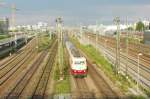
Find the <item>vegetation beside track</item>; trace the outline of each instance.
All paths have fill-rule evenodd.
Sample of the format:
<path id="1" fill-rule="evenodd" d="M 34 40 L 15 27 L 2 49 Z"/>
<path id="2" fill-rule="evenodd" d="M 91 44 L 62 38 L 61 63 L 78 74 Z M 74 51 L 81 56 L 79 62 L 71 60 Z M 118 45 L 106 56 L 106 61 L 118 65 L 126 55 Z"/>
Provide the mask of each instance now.
<path id="1" fill-rule="evenodd" d="M 41 51 L 49 48 L 50 44 L 54 39 L 54 38 L 51 39 L 47 36 L 49 35 L 40 35 L 42 36 L 38 37 L 38 43 L 39 41 L 38 47 L 39 45 L 39 51 Z"/>
<path id="2" fill-rule="evenodd" d="M 63 71 L 61 75 L 59 66 L 58 61 L 57 59 L 57 62 L 58 63 L 56 63 L 53 77 L 55 81 L 55 93 L 57 94 L 61 94 L 70 93 L 70 88 L 71 90 L 70 86 L 71 88 L 70 84 L 70 80 L 68 74 L 69 76 L 69 72 L 68 69 L 69 71 L 69 66 L 67 54 L 66 49 L 64 47 L 63 45 L 62 52 L 64 53 L 63 58 L 64 56 L 64 63 L 63 61 L 64 66 L 63 64 L 62 69 Z M 61 78 L 63 75 L 63 80 L 60 80 L 60 76 Z"/>
<path id="3" fill-rule="evenodd" d="M 93 64 L 96 64 L 100 69 L 101 67 L 101 71 L 102 69 L 106 75 L 113 81 L 113 83 L 117 84 L 117 87 L 118 85 L 120 89 L 124 92 L 128 92 L 128 88 L 134 87 L 132 86 L 135 85 L 132 81 L 128 81 L 128 79 L 126 79 L 126 77 L 122 75 L 116 75 L 113 71 L 113 65 L 106 60 L 104 56 L 91 45 L 84 45 L 80 44 L 78 40 L 77 39 L 73 37 L 72 39 L 71 37 L 71 40 L 75 45 L 76 46 L 82 50 L 82 52 L 83 50 L 85 54 L 92 60 Z M 137 96 L 131 96 L 136 98 L 134 99 L 141 98 L 139 99 L 143 98 L 143 96 L 139 96 L 135 97 Z"/>
<path id="4" fill-rule="evenodd" d="M 7 38 L 11 37 L 9 36 L 11 35 L 0 35 L 0 40 Z"/>

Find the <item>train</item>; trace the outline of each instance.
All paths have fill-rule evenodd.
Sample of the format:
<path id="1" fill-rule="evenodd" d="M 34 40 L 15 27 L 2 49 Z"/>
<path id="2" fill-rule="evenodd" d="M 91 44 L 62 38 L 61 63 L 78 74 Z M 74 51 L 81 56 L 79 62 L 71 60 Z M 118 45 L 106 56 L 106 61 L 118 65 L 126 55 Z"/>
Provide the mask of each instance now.
<path id="1" fill-rule="evenodd" d="M 25 38 L 21 37 L 16 40 L 17 44 L 15 47 L 15 40 L 11 39 L 9 39 L 3 42 L 0 42 L 0 59 L 6 57 L 4 56 L 8 56 L 10 52 L 12 53 L 16 51 L 14 50 L 17 50 L 21 48 L 26 42 Z M 28 37 L 27 42 L 31 40 L 33 38 L 29 38 Z"/>
<path id="2" fill-rule="evenodd" d="M 71 74 L 75 77 L 86 77 L 87 75 L 88 68 L 86 58 L 80 54 L 79 50 L 77 50 L 77 48 L 73 45 L 74 44 L 69 41 L 66 41 L 66 47 L 68 51 L 69 55 L 69 61 L 71 69 L 70 70 Z"/>

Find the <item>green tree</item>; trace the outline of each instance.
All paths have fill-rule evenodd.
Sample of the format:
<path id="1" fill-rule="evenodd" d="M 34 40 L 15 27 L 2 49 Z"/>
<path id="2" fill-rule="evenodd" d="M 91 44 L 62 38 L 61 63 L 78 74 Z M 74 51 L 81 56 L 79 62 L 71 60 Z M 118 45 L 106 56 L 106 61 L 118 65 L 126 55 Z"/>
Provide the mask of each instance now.
<path id="1" fill-rule="evenodd" d="M 127 31 L 128 30 L 134 30 L 133 27 L 128 27 Z"/>
<path id="2" fill-rule="evenodd" d="M 139 21 L 136 25 L 136 29 L 137 31 L 141 31 L 144 30 L 144 26 L 145 27 L 143 23 L 144 22 Z"/>

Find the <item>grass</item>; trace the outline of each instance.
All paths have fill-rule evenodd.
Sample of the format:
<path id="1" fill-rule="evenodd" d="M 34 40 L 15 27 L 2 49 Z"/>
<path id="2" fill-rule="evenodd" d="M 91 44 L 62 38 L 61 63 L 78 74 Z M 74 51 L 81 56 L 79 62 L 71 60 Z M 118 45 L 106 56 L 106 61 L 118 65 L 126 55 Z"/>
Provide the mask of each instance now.
<path id="1" fill-rule="evenodd" d="M 68 74 L 69 76 L 69 71 L 68 73 L 69 68 L 69 64 L 67 64 L 67 60 L 66 53 L 64 47 L 64 45 L 62 49 L 61 47 L 61 49 L 63 53 L 64 54 L 60 54 L 63 55 L 64 59 L 63 57 L 64 60 L 63 65 L 61 68 L 63 72 L 62 73 L 61 75 L 60 72 L 60 67 L 58 63 L 58 59 L 57 57 L 57 62 L 55 66 L 54 73 L 53 77 L 56 83 L 55 84 L 55 93 L 58 94 L 62 94 L 69 93 L 71 88 L 70 84 L 70 80 Z M 62 76 L 63 74 L 63 80 L 60 80 L 60 76 Z"/>
<path id="2" fill-rule="evenodd" d="M 65 93 L 69 93 L 70 91 L 69 77 L 68 77 L 66 78 L 64 79 L 66 80 L 58 81 L 56 82 L 55 89 L 55 93 L 58 94 L 62 93 L 60 94 Z"/>
<path id="3" fill-rule="evenodd" d="M 47 49 L 49 48 L 47 47 L 49 47 L 52 40 L 47 36 L 45 34 L 44 36 L 38 37 L 39 43 L 39 51 L 41 51 Z"/>
<path id="4" fill-rule="evenodd" d="M 141 43 L 143 39 L 140 38 L 138 39 L 130 37 L 129 39 L 128 37 L 129 42 L 133 43 L 137 43 L 138 45 L 140 39 L 140 43 Z"/>
<path id="5" fill-rule="evenodd" d="M 7 38 L 11 37 L 9 36 L 11 35 L 0 35 L 0 40 Z"/>

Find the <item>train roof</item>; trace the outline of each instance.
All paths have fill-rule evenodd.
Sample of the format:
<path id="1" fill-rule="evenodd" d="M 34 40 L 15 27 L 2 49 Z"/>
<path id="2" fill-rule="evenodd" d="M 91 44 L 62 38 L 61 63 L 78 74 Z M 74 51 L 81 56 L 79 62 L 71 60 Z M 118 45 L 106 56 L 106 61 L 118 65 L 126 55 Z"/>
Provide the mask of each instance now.
<path id="1" fill-rule="evenodd" d="M 71 42 L 67 41 L 66 43 L 69 48 L 69 50 L 70 50 L 72 55 L 75 57 L 81 57 L 81 55 L 77 49 L 76 48 Z"/>
<path id="2" fill-rule="evenodd" d="M 72 53 L 74 57 L 81 57 L 81 55 L 78 50 L 75 48 L 75 47 L 71 49 L 71 53 Z"/>
<path id="3" fill-rule="evenodd" d="M 2 45 L 15 41 L 14 38 L 15 40 L 14 36 L 13 38 L 8 38 L 0 40 L 0 45 Z M 18 37 L 17 40 L 20 39 L 24 38 L 22 37 Z"/>

